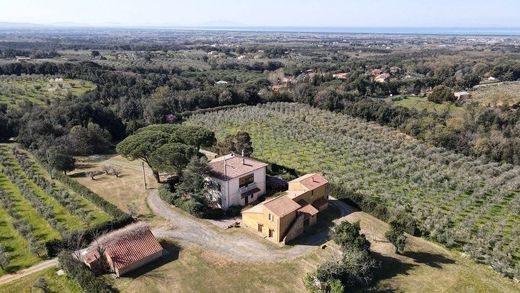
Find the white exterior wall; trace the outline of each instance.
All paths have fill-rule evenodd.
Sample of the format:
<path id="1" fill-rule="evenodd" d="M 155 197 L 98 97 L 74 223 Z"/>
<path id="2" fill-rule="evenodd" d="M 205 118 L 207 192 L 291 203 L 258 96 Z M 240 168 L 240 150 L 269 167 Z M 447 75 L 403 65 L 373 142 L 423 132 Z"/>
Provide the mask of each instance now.
<path id="1" fill-rule="evenodd" d="M 239 177 L 229 180 L 228 182 L 213 178 L 214 181 L 221 185 L 221 208 L 225 210 L 232 206 L 236 205 L 245 206 L 245 199 L 241 198 L 241 193 L 239 189 Z M 265 194 L 266 190 L 266 168 L 264 167 L 249 173 L 244 174 L 241 177 L 254 173 L 254 182 L 261 191 L 254 193 L 252 199 L 250 195 L 248 198 L 248 202 L 251 203 L 257 200 L 259 196 Z"/>

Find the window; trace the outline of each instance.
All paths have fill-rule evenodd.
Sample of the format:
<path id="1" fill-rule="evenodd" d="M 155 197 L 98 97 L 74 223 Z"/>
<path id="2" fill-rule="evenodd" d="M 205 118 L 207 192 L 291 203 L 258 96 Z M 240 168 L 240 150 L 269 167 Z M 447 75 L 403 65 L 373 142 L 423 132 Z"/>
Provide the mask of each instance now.
<path id="1" fill-rule="evenodd" d="M 243 177 L 239 178 L 239 188 L 244 187 L 254 182 L 254 174 L 250 174 Z"/>
<path id="2" fill-rule="evenodd" d="M 273 218 L 271 214 L 269 212 L 268 217 L 269 221 L 273 221 Z"/>

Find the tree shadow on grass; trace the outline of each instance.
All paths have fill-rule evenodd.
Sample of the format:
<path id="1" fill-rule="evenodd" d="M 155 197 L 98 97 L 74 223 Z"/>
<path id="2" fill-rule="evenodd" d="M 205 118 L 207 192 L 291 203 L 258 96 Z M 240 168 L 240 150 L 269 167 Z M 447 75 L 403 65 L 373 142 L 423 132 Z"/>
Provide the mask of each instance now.
<path id="1" fill-rule="evenodd" d="M 408 263 L 404 263 L 399 259 L 388 256 L 383 255 L 376 252 L 372 252 L 372 254 L 376 260 L 380 262 L 381 266 L 376 272 L 374 278 L 376 282 L 379 281 L 392 278 L 399 275 L 408 275 L 411 270 L 418 265 Z"/>
<path id="2" fill-rule="evenodd" d="M 165 251 L 165 255 L 158 259 L 146 265 L 135 270 L 131 271 L 122 277 L 135 279 L 142 276 L 146 275 L 147 278 L 160 279 L 166 277 L 159 271 L 154 271 L 158 268 L 179 258 L 180 247 L 173 243 L 165 240 L 161 240 L 160 242 Z"/>
<path id="3" fill-rule="evenodd" d="M 89 163 L 76 163 L 75 165 L 75 169 L 77 170 L 88 169 L 93 167 L 96 165 Z"/>
<path id="4" fill-rule="evenodd" d="M 444 264 L 454 264 L 455 262 L 454 260 L 446 257 L 444 255 L 427 253 L 425 252 L 405 252 L 404 255 L 413 259 L 414 259 L 415 262 L 427 265 L 431 267 L 438 268 L 442 268 L 443 263 Z"/>
<path id="5" fill-rule="evenodd" d="M 84 171 L 80 172 L 69 173 L 68 176 L 72 178 L 76 178 L 87 177 L 87 176 L 86 172 L 82 172 Z"/>
<path id="6" fill-rule="evenodd" d="M 378 252 L 372 252 L 372 254 L 376 260 L 380 262 L 381 266 L 376 272 L 374 278 L 374 283 L 376 284 L 381 281 L 389 279 L 401 275 L 409 275 L 409 272 L 419 265 L 417 264 L 403 262 L 399 259 L 377 253 Z M 453 264 L 455 261 L 439 254 L 435 254 L 424 252 L 405 252 L 403 255 L 412 259 L 419 264 L 424 264 L 434 268 L 442 268 L 442 264 Z M 374 287 L 366 292 L 395 292 L 395 290 L 391 288 L 380 288 Z"/>

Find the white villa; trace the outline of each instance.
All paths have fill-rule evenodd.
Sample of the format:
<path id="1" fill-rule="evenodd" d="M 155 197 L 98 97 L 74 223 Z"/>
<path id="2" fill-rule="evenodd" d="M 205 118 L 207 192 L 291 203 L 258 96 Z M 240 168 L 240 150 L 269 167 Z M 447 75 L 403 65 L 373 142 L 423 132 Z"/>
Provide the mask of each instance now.
<path id="1" fill-rule="evenodd" d="M 267 164 L 249 158 L 234 154 L 229 154 L 210 161 L 209 165 L 212 171 L 210 180 L 214 182 L 217 187 L 213 195 L 213 199 L 221 208 L 225 210 L 232 206 L 245 206 L 258 200 L 258 197 L 266 193 L 266 170 Z"/>

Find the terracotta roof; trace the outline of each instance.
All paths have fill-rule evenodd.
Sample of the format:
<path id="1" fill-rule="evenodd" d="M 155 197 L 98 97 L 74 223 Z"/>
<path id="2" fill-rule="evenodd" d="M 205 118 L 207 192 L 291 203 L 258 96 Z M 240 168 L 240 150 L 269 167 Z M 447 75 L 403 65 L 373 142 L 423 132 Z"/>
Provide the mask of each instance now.
<path id="1" fill-rule="evenodd" d="M 211 170 L 211 176 L 225 181 L 241 176 L 254 171 L 268 166 L 266 163 L 261 162 L 245 157 L 233 154 L 232 154 L 217 158 L 213 160 L 209 163 Z"/>
<path id="2" fill-rule="evenodd" d="M 290 182 L 300 182 L 303 186 L 309 190 L 312 190 L 317 188 L 323 185 L 328 183 L 328 182 L 322 175 L 314 173 L 310 174 L 307 174 L 303 176 L 293 180 Z"/>
<path id="3" fill-rule="evenodd" d="M 162 246 L 161 246 L 147 226 L 140 223 L 135 223 L 119 230 L 114 231 L 101 237 L 88 248 L 88 253 L 83 256 L 83 260 L 88 263 L 90 263 L 94 260 L 99 257 L 97 250 L 98 245 L 102 246 L 113 261 L 114 267 L 119 270 L 122 270 L 128 266 L 140 261 L 163 250 Z"/>
<path id="4" fill-rule="evenodd" d="M 107 248 L 106 251 L 111 258 L 114 264 L 114 267 L 121 270 L 152 255 L 162 251 L 163 249 L 150 230 L 148 230 L 144 233 L 139 235 L 133 234 L 127 238 L 117 242 Z"/>
<path id="5" fill-rule="evenodd" d="M 278 216 L 279 217 L 283 217 L 301 208 L 301 206 L 297 203 L 288 197 L 284 195 L 264 203 L 264 206 L 274 214 Z"/>
<path id="6" fill-rule="evenodd" d="M 313 205 L 309 204 L 307 204 L 307 205 L 299 209 L 298 212 L 299 212 L 310 215 L 311 216 L 318 214 L 319 212 Z"/>

